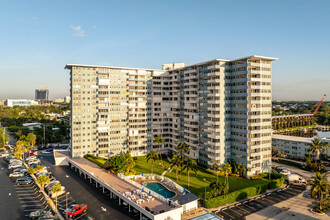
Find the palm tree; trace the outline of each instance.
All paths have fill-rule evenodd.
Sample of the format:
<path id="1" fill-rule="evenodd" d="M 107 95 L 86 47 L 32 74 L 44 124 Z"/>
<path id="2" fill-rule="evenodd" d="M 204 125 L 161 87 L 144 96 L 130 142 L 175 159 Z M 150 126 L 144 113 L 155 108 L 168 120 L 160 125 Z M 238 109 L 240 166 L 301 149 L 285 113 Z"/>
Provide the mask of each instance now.
<path id="1" fill-rule="evenodd" d="M 34 133 L 30 133 L 26 136 L 25 140 L 28 151 L 29 150 L 33 149 L 36 142 L 36 135 Z"/>
<path id="2" fill-rule="evenodd" d="M 190 148 L 185 142 L 180 142 L 177 147 L 177 151 L 178 149 L 181 153 L 181 157 L 182 161 L 183 164 L 184 156 L 184 152 L 189 152 Z"/>
<path id="3" fill-rule="evenodd" d="M 196 172 L 195 173 L 196 175 L 198 170 L 197 168 L 197 164 L 195 160 L 188 158 L 187 159 L 184 164 L 183 167 L 182 171 L 183 170 L 187 170 L 188 180 L 188 187 L 190 187 L 189 184 L 189 175 L 190 171 Z"/>
<path id="4" fill-rule="evenodd" d="M 217 180 L 216 183 L 218 183 L 218 177 L 219 173 L 218 172 L 220 171 L 221 167 L 218 163 L 214 163 L 212 166 L 212 168 L 216 173 Z"/>
<path id="5" fill-rule="evenodd" d="M 174 155 L 173 155 L 171 159 L 171 169 L 175 167 L 176 169 L 176 180 L 178 180 L 178 168 L 182 166 L 182 162 L 180 156 Z"/>
<path id="6" fill-rule="evenodd" d="M 211 191 L 213 192 L 214 196 L 222 195 L 227 193 L 227 187 L 225 183 L 223 182 L 211 182 L 210 185 Z"/>
<path id="7" fill-rule="evenodd" d="M 23 156 L 23 161 L 24 159 L 24 154 L 27 150 L 25 146 L 25 145 L 24 141 L 19 140 L 19 142 L 18 140 L 14 149 L 14 154 L 20 158 Z"/>
<path id="8" fill-rule="evenodd" d="M 228 163 L 226 163 L 221 166 L 221 170 L 224 172 L 225 176 L 225 184 L 227 185 L 227 189 L 229 192 L 229 179 L 228 177 L 231 172 L 232 168 L 230 164 Z"/>
<path id="9" fill-rule="evenodd" d="M 315 174 L 315 179 L 311 181 L 309 181 L 309 185 L 311 185 L 311 197 L 316 198 L 318 198 L 320 201 L 320 210 L 322 210 L 322 207 L 323 199 L 327 192 L 328 194 L 329 192 L 329 186 L 327 182 L 327 178 L 324 175 L 324 173 L 322 174 L 318 172 L 313 174 Z"/>
<path id="10" fill-rule="evenodd" d="M 246 173 L 247 170 L 246 169 L 245 165 L 242 163 L 238 163 L 237 166 L 237 170 L 240 176 L 243 177 Z"/>
<path id="11" fill-rule="evenodd" d="M 42 191 L 44 191 L 44 187 L 46 183 L 47 185 L 50 181 L 49 178 L 50 177 L 46 175 L 42 175 L 38 177 L 37 182 L 42 188 Z"/>
<path id="12" fill-rule="evenodd" d="M 55 199 L 56 203 L 56 215 L 57 213 L 57 196 L 58 192 L 61 192 L 62 190 L 61 184 L 57 184 L 53 186 L 52 189 L 52 193 L 56 195 L 55 196 L 56 200 Z"/>
<path id="13" fill-rule="evenodd" d="M 152 166 L 151 173 L 153 173 L 153 169 L 155 160 L 159 159 L 158 158 L 158 154 L 156 150 L 152 150 L 151 152 L 147 154 L 146 159 L 147 157 L 147 161 L 148 163 L 150 159 L 152 162 Z"/>
<path id="14" fill-rule="evenodd" d="M 310 149 L 309 147 L 308 152 L 312 152 L 315 156 L 315 159 L 318 160 L 319 160 L 320 151 L 321 152 L 325 151 L 324 150 L 324 147 L 328 146 L 328 144 L 324 142 L 321 142 L 320 139 L 316 138 L 315 137 L 312 141 L 311 145 L 310 143 Z"/>
<path id="15" fill-rule="evenodd" d="M 161 135 L 157 135 L 159 136 L 154 140 L 154 143 L 158 143 L 159 154 L 161 162 L 161 166 L 163 167 L 162 156 L 161 157 L 160 145 L 163 144 L 164 144 L 164 139 Z"/>

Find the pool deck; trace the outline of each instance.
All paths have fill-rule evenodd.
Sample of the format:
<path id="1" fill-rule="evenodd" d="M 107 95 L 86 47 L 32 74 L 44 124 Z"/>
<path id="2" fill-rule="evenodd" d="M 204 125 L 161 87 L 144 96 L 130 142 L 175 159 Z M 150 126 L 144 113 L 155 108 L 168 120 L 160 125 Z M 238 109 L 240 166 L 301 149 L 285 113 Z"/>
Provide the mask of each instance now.
<path id="1" fill-rule="evenodd" d="M 141 178 L 137 178 L 139 179 L 134 180 L 138 183 L 142 185 L 143 185 L 144 182 L 151 183 L 151 182 L 158 183 L 162 184 L 167 190 L 177 193 L 175 194 L 177 195 L 169 199 L 173 199 L 178 196 L 183 195 L 183 193 L 180 193 L 176 188 L 175 190 L 169 187 L 161 182 L 157 180 L 153 180 L 147 179 L 142 180 Z"/>

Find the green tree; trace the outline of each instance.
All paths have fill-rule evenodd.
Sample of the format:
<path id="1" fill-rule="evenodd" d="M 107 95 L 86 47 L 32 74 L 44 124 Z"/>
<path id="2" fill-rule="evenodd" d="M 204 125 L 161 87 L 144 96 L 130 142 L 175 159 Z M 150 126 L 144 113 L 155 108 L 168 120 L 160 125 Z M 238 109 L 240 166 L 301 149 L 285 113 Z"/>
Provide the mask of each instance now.
<path id="1" fill-rule="evenodd" d="M 128 162 L 125 156 L 121 154 L 120 155 L 116 155 L 112 157 L 110 157 L 106 164 L 112 172 L 119 173 L 125 170 L 127 165 L 128 165 Z"/>
<path id="2" fill-rule="evenodd" d="M 245 176 L 247 170 L 244 164 L 242 163 L 238 163 L 237 165 L 237 169 L 238 173 L 241 177 Z"/>
<path id="3" fill-rule="evenodd" d="M 223 182 L 214 182 L 216 181 L 212 182 L 211 181 L 210 186 L 211 192 L 213 196 L 214 197 L 228 193 L 227 185 Z"/>
<path id="4" fill-rule="evenodd" d="M 42 175 L 38 177 L 37 182 L 42 188 L 42 191 L 44 191 L 44 187 L 46 183 L 47 185 L 50 181 L 49 178 L 50 177 L 46 175 Z"/>
<path id="5" fill-rule="evenodd" d="M 159 155 L 161 161 L 161 165 L 163 168 L 163 164 L 161 152 L 161 146 L 160 148 L 161 144 L 163 145 L 165 140 L 164 139 L 161 135 L 157 135 L 159 136 L 154 140 L 154 143 L 158 143 Z"/>
<path id="6" fill-rule="evenodd" d="M 14 148 L 14 155 L 19 158 L 23 158 L 24 161 L 24 154 L 27 150 L 25 146 L 25 142 L 20 140 L 16 142 L 16 146 Z"/>
<path id="7" fill-rule="evenodd" d="M 309 181 L 309 185 L 311 185 L 311 190 L 310 188 L 312 198 L 316 198 L 320 200 L 320 203 L 319 207 L 321 211 L 324 197 L 329 193 L 329 186 L 327 180 L 327 178 L 323 175 L 325 175 L 324 173 L 322 174 L 318 172 L 313 174 L 315 174 L 315 179 L 311 181 Z"/>
<path id="8" fill-rule="evenodd" d="M 221 168 L 221 167 L 218 163 L 214 163 L 212 166 L 212 168 L 216 173 L 217 180 L 216 183 L 218 183 L 218 178 L 219 172 Z"/>
<path id="9" fill-rule="evenodd" d="M 319 161 L 320 159 L 319 154 L 320 156 L 320 153 L 324 151 L 324 147 L 328 146 L 328 144 L 324 142 L 321 142 L 320 139 L 316 138 L 315 137 L 312 141 L 311 145 L 310 143 L 310 149 L 309 147 L 308 152 L 310 152 L 314 154 L 316 160 Z"/>
<path id="10" fill-rule="evenodd" d="M 180 156 L 176 155 L 173 155 L 171 159 L 171 169 L 174 168 L 176 169 L 176 180 L 178 180 L 178 168 L 182 166 L 182 162 Z"/>
<path id="11" fill-rule="evenodd" d="M 35 173 L 37 173 L 41 172 L 44 168 L 43 166 L 39 165 L 37 165 L 34 169 Z"/>
<path id="12" fill-rule="evenodd" d="M 155 160 L 159 159 L 158 158 L 158 154 L 157 151 L 153 150 L 147 154 L 146 157 L 148 163 L 150 159 L 152 163 L 152 166 L 151 173 L 153 173 L 153 169 Z"/>
<path id="13" fill-rule="evenodd" d="M 127 161 L 127 164 L 125 170 L 125 174 L 126 172 L 129 173 L 131 169 L 135 166 L 135 162 L 131 155 L 130 151 L 129 151 L 124 154 L 126 155 L 124 155 Z"/>
<path id="14" fill-rule="evenodd" d="M 225 183 L 227 186 L 228 192 L 229 190 L 229 179 L 228 177 L 232 170 L 232 168 L 230 164 L 228 163 L 226 163 L 222 165 L 221 168 L 222 171 L 225 175 Z"/>
<path id="15" fill-rule="evenodd" d="M 53 186 L 52 189 L 52 193 L 56 195 L 55 196 L 56 200 L 55 198 L 56 204 L 56 213 L 57 215 L 57 197 L 58 193 L 62 191 L 62 189 L 61 184 L 57 184 Z"/>
<path id="16" fill-rule="evenodd" d="M 177 147 L 176 149 L 180 152 L 181 152 L 181 155 L 182 163 L 183 165 L 184 157 L 184 152 L 189 152 L 190 148 L 185 142 L 180 142 Z"/>
<path id="17" fill-rule="evenodd" d="M 196 161 L 190 158 L 187 158 L 184 163 L 182 170 L 187 170 L 188 182 L 188 187 L 190 187 L 189 184 L 189 180 L 190 180 L 189 178 L 190 176 L 189 177 L 190 171 L 196 172 L 195 173 L 197 176 L 197 170 L 198 172 L 197 165 Z"/>
<path id="18" fill-rule="evenodd" d="M 7 134 L 4 135 L 4 130 L 0 128 L 0 148 L 3 147 L 4 147 L 4 142 L 6 144 L 9 140 L 9 135 Z"/>
<path id="19" fill-rule="evenodd" d="M 31 175 L 37 172 L 36 171 L 34 168 L 30 167 L 27 169 L 27 173 L 29 173 Z"/>
<path id="20" fill-rule="evenodd" d="M 37 139 L 36 135 L 34 133 L 30 133 L 26 136 L 25 141 L 26 145 L 28 150 L 29 150 L 33 149 L 36 143 L 36 139 Z"/>

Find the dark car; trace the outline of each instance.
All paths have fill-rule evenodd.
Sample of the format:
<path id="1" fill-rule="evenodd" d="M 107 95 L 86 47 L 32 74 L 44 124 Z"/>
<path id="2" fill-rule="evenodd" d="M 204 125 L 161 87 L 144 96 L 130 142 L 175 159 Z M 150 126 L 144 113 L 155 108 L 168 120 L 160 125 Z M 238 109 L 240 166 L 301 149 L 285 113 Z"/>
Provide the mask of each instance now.
<path id="1" fill-rule="evenodd" d="M 30 177 L 20 177 L 22 178 L 18 178 L 16 181 L 16 185 L 26 185 L 32 183 L 33 179 Z"/>

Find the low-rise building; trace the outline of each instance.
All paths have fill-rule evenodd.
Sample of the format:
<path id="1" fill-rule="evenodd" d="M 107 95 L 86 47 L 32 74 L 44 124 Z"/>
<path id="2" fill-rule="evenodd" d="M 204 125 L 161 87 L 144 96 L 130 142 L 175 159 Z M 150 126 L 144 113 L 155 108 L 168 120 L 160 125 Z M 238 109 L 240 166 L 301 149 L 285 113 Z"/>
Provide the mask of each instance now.
<path id="1" fill-rule="evenodd" d="M 5 101 L 5 106 L 11 107 L 16 106 L 27 106 L 38 105 L 38 101 L 25 99 L 8 99 L 6 100 Z"/>
<path id="2" fill-rule="evenodd" d="M 308 150 L 312 142 L 313 138 L 311 138 L 292 136 L 284 135 L 272 134 L 272 146 L 277 148 L 278 149 L 287 156 L 295 158 L 303 159 L 305 158 L 305 154 L 308 153 Z M 329 137 L 320 138 L 322 142 L 327 142 L 330 146 L 330 139 Z M 329 157 L 330 157 L 330 147 L 326 148 L 324 153 Z"/>

